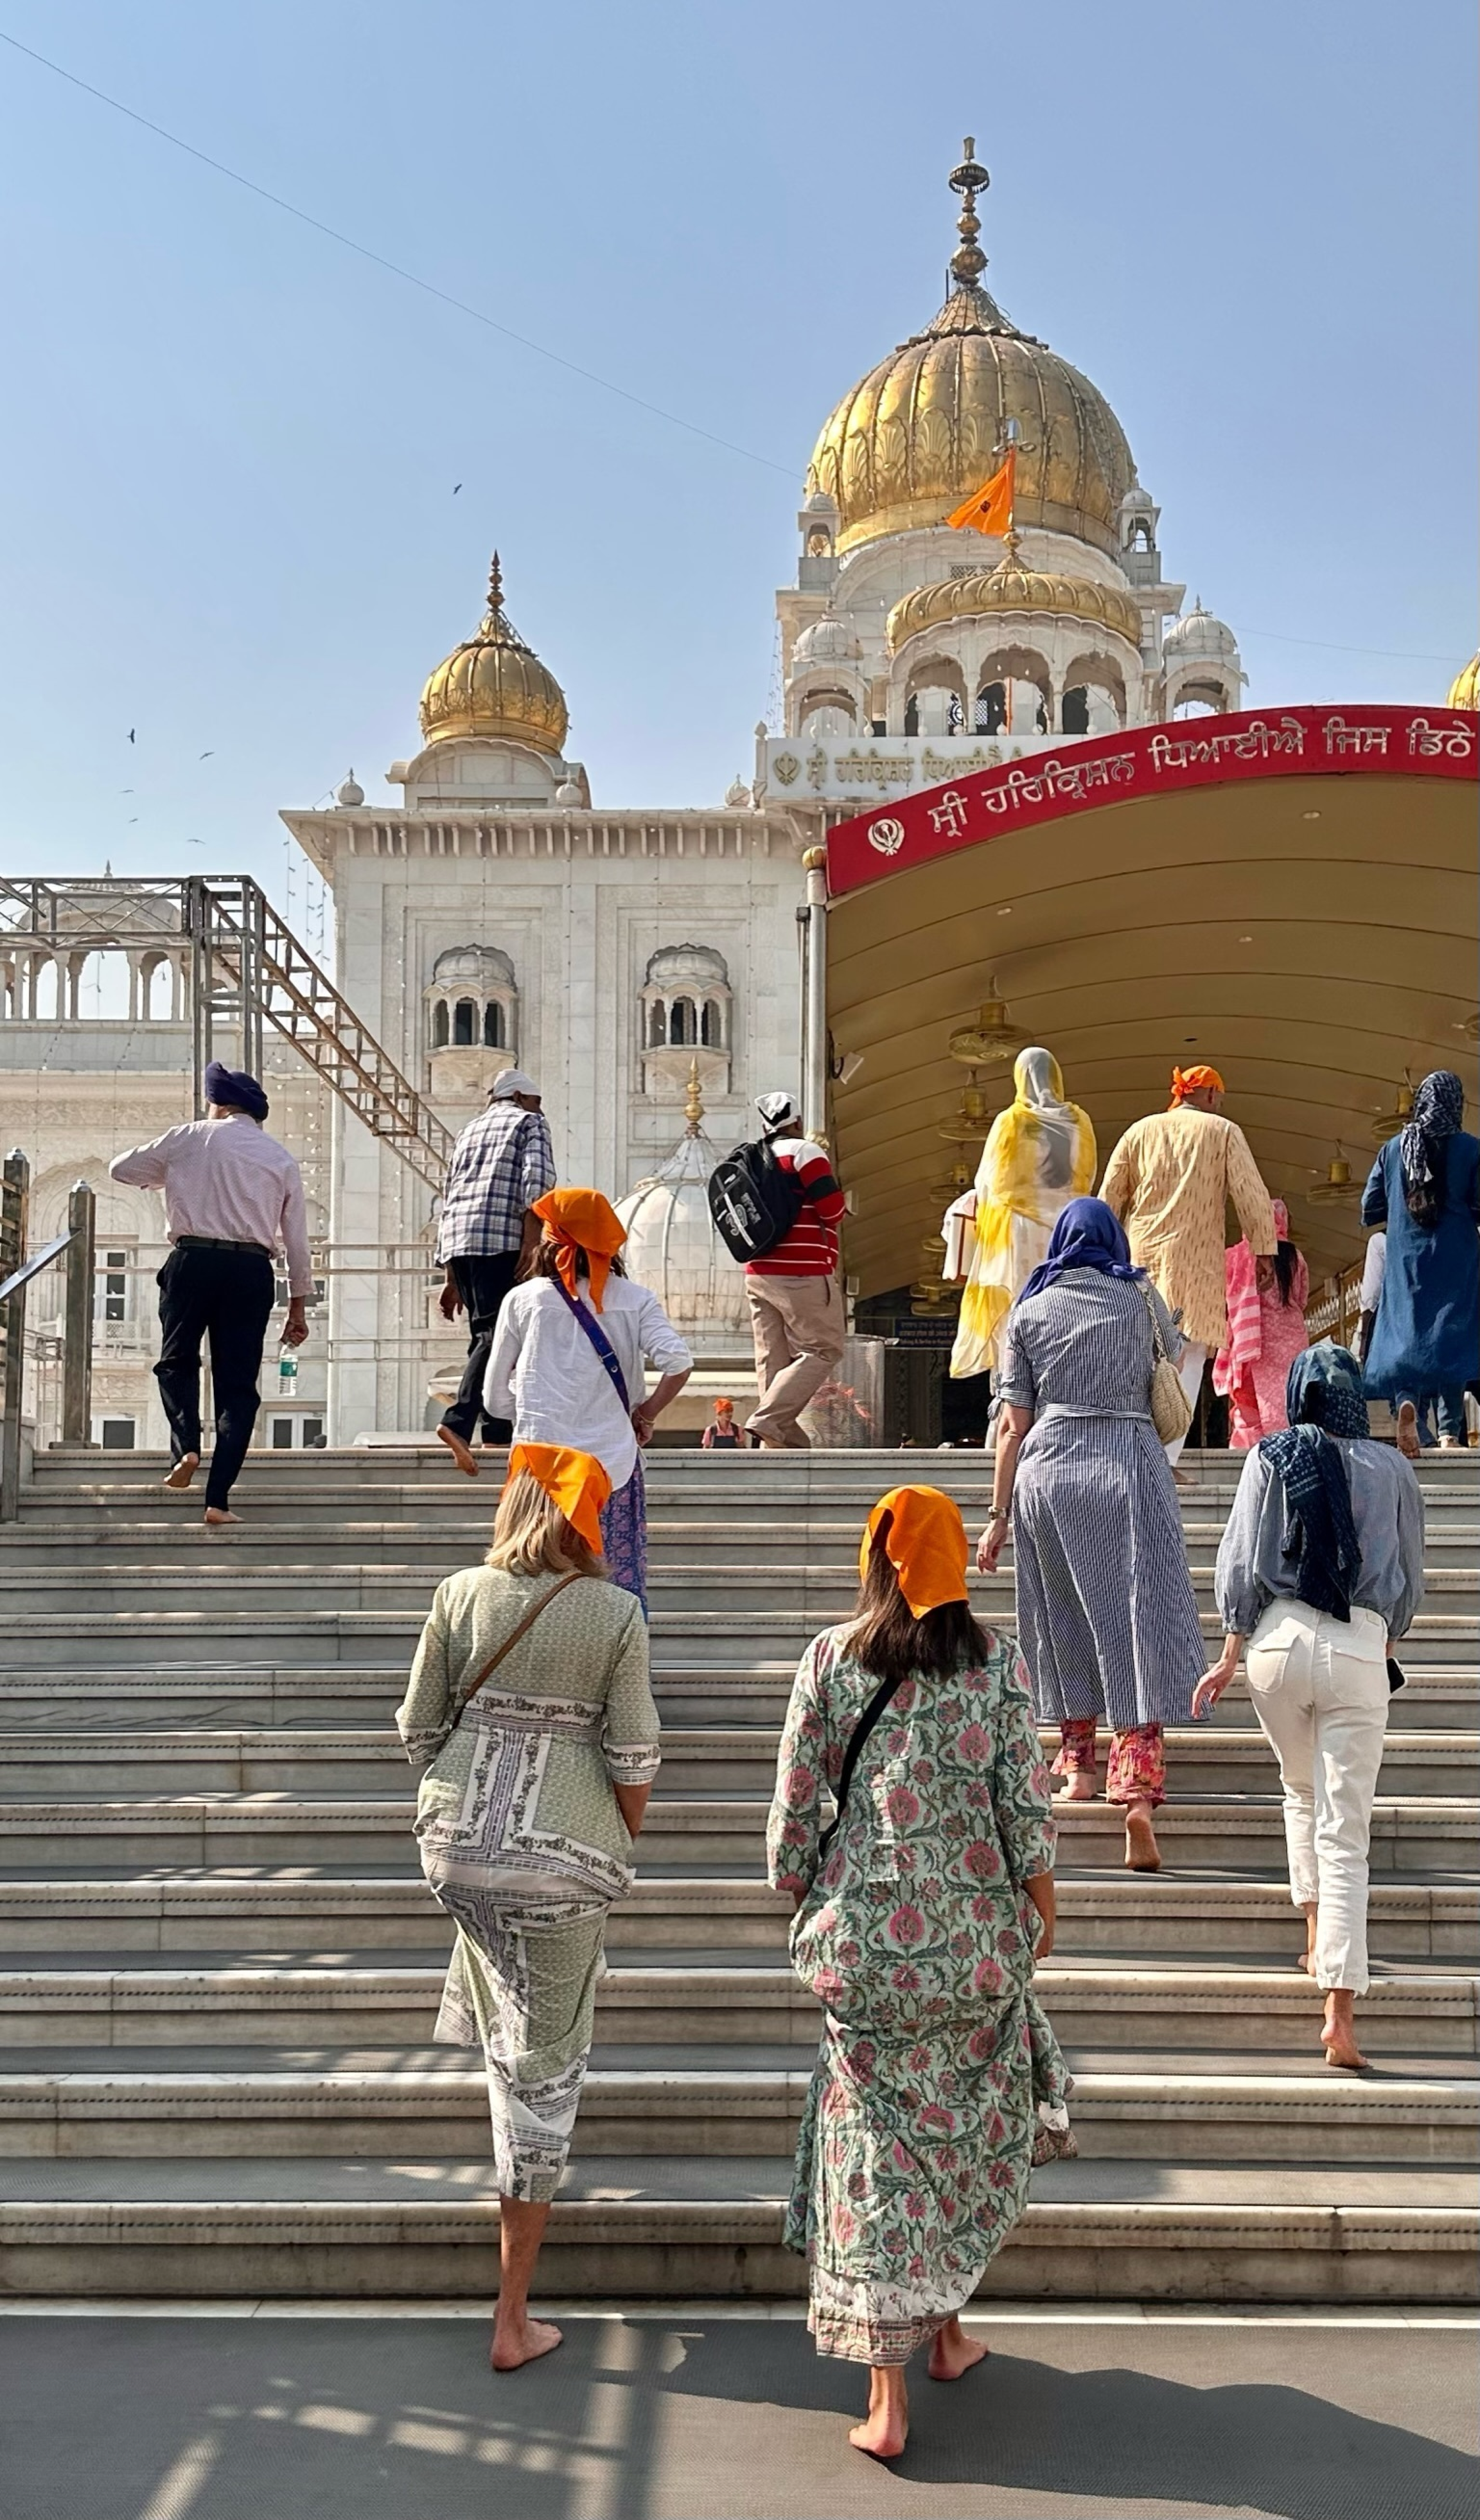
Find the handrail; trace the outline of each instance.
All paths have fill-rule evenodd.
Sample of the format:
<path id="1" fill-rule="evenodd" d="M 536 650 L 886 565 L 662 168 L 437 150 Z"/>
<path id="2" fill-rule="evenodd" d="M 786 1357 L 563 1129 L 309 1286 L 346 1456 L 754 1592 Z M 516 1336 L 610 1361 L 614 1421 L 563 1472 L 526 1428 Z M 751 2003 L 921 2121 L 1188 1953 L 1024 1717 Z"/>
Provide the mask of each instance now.
<path id="1" fill-rule="evenodd" d="M 27 1284 L 66 1250 L 74 1238 L 69 1228 L 17 1269 L 0 1285 L 0 1303 L 4 1302 L 15 1292 Z"/>
<path id="2" fill-rule="evenodd" d="M 31 1166 L 20 1148 L 5 1157 L 0 1179 L 0 1268 L 8 1271 L 0 1286 L 0 1392 L 3 1396 L 3 1421 L 0 1425 L 0 1522 L 16 1519 L 19 1510 L 22 1462 L 25 1293 L 29 1283 L 60 1257 L 66 1261 L 62 1434 L 64 1442 L 85 1444 L 91 1440 L 91 1391 L 95 1257 L 95 1196 L 90 1185 L 78 1180 L 69 1193 L 67 1230 L 39 1251 L 25 1258 Z"/>

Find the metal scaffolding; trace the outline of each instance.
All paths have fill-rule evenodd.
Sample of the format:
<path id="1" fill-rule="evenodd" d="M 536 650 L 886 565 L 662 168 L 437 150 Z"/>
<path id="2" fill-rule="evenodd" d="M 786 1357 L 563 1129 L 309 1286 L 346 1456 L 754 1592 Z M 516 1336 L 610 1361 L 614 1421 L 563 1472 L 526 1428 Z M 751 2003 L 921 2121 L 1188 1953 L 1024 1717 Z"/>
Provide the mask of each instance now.
<path id="1" fill-rule="evenodd" d="M 260 886 L 249 878 L 0 878 L 0 950 L 8 959 L 32 954 L 58 959 L 110 950 L 140 951 L 182 943 L 186 946 L 196 1111 L 204 1112 L 203 1081 L 217 1032 L 229 1028 L 238 1038 L 245 1066 L 260 1074 L 264 1022 L 281 1034 L 351 1110 L 434 1191 L 440 1191 L 454 1139 L 276 912 Z"/>

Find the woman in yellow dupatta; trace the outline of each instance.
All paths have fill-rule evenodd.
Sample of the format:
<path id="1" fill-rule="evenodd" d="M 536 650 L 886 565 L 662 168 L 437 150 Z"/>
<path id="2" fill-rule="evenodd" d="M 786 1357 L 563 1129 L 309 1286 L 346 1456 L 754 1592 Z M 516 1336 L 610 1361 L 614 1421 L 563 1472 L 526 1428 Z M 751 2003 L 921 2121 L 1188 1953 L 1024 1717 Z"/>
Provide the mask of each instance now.
<path id="1" fill-rule="evenodd" d="M 1041 1046 L 1023 1049 L 1014 1064 L 1014 1102 L 991 1124 L 972 1192 L 948 1214 L 945 1227 L 948 1245 L 958 1239 L 959 1261 L 950 1274 L 966 1279 L 950 1369 L 953 1379 L 989 1371 L 996 1361 L 996 1335 L 1016 1294 L 1045 1256 L 1053 1227 L 1067 1201 L 1091 1191 L 1099 1159 L 1094 1129 L 1084 1109 L 1064 1100 L 1061 1071 L 1053 1054 Z"/>

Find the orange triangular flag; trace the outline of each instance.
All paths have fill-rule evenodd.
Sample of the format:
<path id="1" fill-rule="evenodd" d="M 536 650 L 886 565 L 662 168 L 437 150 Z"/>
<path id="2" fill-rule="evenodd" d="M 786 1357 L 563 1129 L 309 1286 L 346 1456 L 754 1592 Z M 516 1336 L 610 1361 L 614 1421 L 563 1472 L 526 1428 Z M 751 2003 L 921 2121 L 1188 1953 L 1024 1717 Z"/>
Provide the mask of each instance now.
<path id="1" fill-rule="evenodd" d="M 1014 448 L 1009 450 L 1002 466 L 983 486 L 947 518 L 947 524 L 954 528 L 970 528 L 989 536 L 1005 537 L 1012 528 L 1016 452 Z"/>

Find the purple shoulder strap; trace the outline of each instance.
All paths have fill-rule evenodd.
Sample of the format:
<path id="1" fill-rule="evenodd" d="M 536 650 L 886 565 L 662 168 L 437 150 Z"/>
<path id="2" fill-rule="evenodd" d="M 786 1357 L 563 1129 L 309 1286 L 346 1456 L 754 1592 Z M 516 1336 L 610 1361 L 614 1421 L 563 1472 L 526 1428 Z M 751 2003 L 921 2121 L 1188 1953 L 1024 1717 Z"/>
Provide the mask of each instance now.
<path id="1" fill-rule="evenodd" d="M 621 1366 L 611 1345 L 597 1320 L 584 1305 L 572 1298 L 561 1281 L 558 1278 L 551 1281 L 592 1344 L 612 1383 L 625 1414 L 630 1416 L 631 1404 Z"/>

